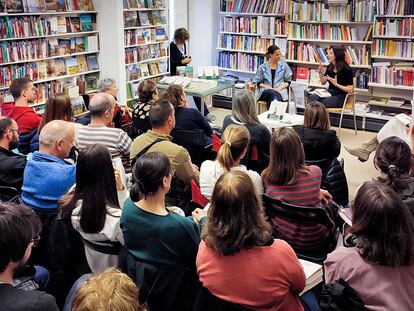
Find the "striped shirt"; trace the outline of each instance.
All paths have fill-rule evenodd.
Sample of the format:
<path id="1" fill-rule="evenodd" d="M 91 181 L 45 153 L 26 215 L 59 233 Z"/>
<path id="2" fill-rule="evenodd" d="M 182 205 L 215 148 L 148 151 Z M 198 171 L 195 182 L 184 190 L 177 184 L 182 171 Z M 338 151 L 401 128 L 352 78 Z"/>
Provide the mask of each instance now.
<path id="1" fill-rule="evenodd" d="M 132 142 L 131 138 L 122 129 L 116 128 L 112 128 L 105 126 L 95 126 L 87 125 L 89 126 L 79 127 L 77 134 L 77 148 L 82 149 L 89 145 L 98 144 L 102 144 L 107 146 L 111 154 L 112 158 L 116 158 L 121 157 L 123 164 L 126 169 L 130 167 L 129 160 L 130 150 Z"/>
<path id="2" fill-rule="evenodd" d="M 322 174 L 320 167 L 310 165 L 309 167 L 309 174 L 297 173 L 296 178 L 296 183 L 291 185 L 275 185 L 265 181 L 265 192 L 268 196 L 272 198 L 281 200 L 291 204 L 303 206 L 314 206 L 321 207 L 320 193 L 320 189 Z"/>

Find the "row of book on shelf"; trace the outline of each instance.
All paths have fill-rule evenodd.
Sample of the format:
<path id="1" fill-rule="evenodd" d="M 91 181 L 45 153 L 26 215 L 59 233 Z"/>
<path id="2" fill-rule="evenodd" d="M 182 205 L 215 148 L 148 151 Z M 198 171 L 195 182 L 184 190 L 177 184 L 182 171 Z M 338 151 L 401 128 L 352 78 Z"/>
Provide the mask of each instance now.
<path id="1" fill-rule="evenodd" d="M 373 28 L 375 36 L 409 36 L 414 37 L 414 18 L 396 18 L 391 19 L 387 18 L 388 19 L 375 20 Z"/>
<path id="2" fill-rule="evenodd" d="M 224 68 L 246 71 L 256 72 L 257 68 L 265 62 L 264 56 L 258 55 L 235 52 L 220 51 L 218 57 L 218 66 Z"/>
<path id="3" fill-rule="evenodd" d="M 91 52 L 95 52 L 99 49 L 97 36 L 86 36 L 84 37 L 75 37 L 64 39 L 53 38 L 38 40 L 34 40 L 6 42 L 0 42 L 0 64 L 25 61 L 39 60 L 51 57 L 63 56 L 69 56 L 74 53 Z"/>
<path id="4" fill-rule="evenodd" d="M 414 1 L 410 0 L 376 0 L 376 6 L 377 14 L 380 15 L 413 15 L 414 13 Z"/>
<path id="5" fill-rule="evenodd" d="M 68 75 L 72 75 L 90 71 L 99 70 L 99 66 L 96 55 L 77 55 L 79 56 L 73 57 L 50 59 L 46 61 L 41 61 L 18 65 L 0 67 L 0 87 L 2 88 L 10 86 L 12 80 L 23 77 L 27 77 L 33 81 L 44 80 L 44 79 Z"/>
<path id="6" fill-rule="evenodd" d="M 124 11 L 124 27 L 136 27 L 143 26 L 158 25 L 162 25 L 167 24 L 167 15 L 166 11 Z"/>
<path id="7" fill-rule="evenodd" d="M 61 12 L 84 11 L 93 11 L 93 5 L 92 0 L 30 0 L 4 0 L 0 2 L 0 12 L 15 13 L 31 13 L 54 12 Z"/>
<path id="8" fill-rule="evenodd" d="M 161 44 L 151 44 L 153 45 L 144 46 L 137 48 L 131 48 L 125 49 L 125 63 L 127 64 L 131 64 L 151 59 L 156 58 L 164 57 L 167 56 L 167 48 L 165 45 Z"/>
<path id="9" fill-rule="evenodd" d="M 399 86 L 407 86 L 414 87 L 414 63 L 398 63 L 392 64 L 389 62 L 378 62 L 372 64 L 372 82 L 382 84 L 392 85 Z"/>
<path id="10" fill-rule="evenodd" d="M 124 0 L 123 2 L 123 6 L 125 10 L 130 9 L 143 9 L 147 8 L 152 9 L 161 8 L 165 8 L 165 1 L 163 0 Z"/>
<path id="11" fill-rule="evenodd" d="M 19 38 L 23 39 L 27 37 L 40 36 L 45 36 L 59 34 L 93 31 L 96 27 L 96 18 L 95 14 L 87 13 L 82 13 L 77 16 L 28 16 L 8 17 L 10 16 L 0 17 L 0 39 L 6 39 Z"/>
<path id="12" fill-rule="evenodd" d="M 286 20 L 273 17 L 260 16 L 256 17 L 248 17 L 226 16 L 222 16 L 220 20 L 220 31 L 229 32 L 235 32 L 252 34 L 269 35 L 286 35 Z"/>
<path id="13" fill-rule="evenodd" d="M 351 27 L 343 25 L 333 25 L 321 24 L 317 25 L 309 24 L 300 24 L 288 23 L 288 35 L 290 38 L 309 39 L 333 40 L 350 41 L 368 41 L 370 37 L 372 30 L 372 26 L 368 26 L 366 31 L 362 34 L 360 30 L 356 27 Z"/>
<path id="14" fill-rule="evenodd" d="M 125 46 L 137 45 L 142 44 L 148 44 L 159 41 L 164 41 L 168 40 L 168 37 L 166 29 L 162 27 L 156 28 L 142 29 L 130 30 L 126 30 L 124 34 L 124 42 Z"/>
<path id="15" fill-rule="evenodd" d="M 168 71 L 168 66 L 167 62 L 159 61 L 161 62 L 155 62 L 138 64 L 130 65 L 126 66 L 126 79 L 127 81 L 131 81 L 156 75 L 169 72 Z"/>
<path id="16" fill-rule="evenodd" d="M 384 56 L 399 57 L 414 59 L 414 41 L 396 40 L 374 39 L 372 43 L 372 55 Z"/>
<path id="17" fill-rule="evenodd" d="M 357 22 L 366 21 L 372 21 L 375 13 L 374 0 L 351 0 L 347 1 L 346 0 L 344 5 L 331 5 L 327 6 L 322 2 L 307 2 L 309 1 L 297 2 L 291 1 L 289 7 L 288 16 L 290 21 L 324 21 L 328 22 L 337 21 L 353 21 Z"/>
<path id="18" fill-rule="evenodd" d="M 256 13 L 279 14 L 284 14 L 286 7 L 286 0 L 221 0 L 220 5 L 220 10 L 223 12 L 246 13 Z"/>
<path id="19" fill-rule="evenodd" d="M 281 53 L 284 54 L 287 40 L 283 38 L 264 38 L 253 36 L 230 35 L 228 34 L 218 34 L 218 45 L 220 48 L 233 49 L 239 50 L 250 51 L 262 53 L 266 53 L 267 48 L 275 43 L 281 49 Z"/>

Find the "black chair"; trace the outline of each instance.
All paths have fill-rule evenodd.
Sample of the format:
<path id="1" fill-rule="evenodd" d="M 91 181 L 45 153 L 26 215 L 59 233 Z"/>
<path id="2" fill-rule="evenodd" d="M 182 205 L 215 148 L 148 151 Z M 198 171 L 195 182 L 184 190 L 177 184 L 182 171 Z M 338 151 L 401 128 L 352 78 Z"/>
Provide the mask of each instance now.
<path id="1" fill-rule="evenodd" d="M 272 225 L 273 229 L 273 237 L 284 240 L 290 244 L 295 251 L 298 257 L 312 262 L 321 263 L 326 259 L 327 254 L 335 248 L 337 239 L 337 233 L 336 226 L 325 208 L 317 207 L 300 206 L 291 204 L 263 195 L 263 202 L 268 220 Z"/>
<path id="2" fill-rule="evenodd" d="M 196 299 L 194 306 L 193 311 L 251 311 L 253 310 L 231 302 L 225 301 L 215 296 L 207 289 L 201 286 Z"/>
<path id="3" fill-rule="evenodd" d="M 7 186 L 0 186 L 0 202 L 6 202 L 19 203 L 21 202 L 21 198 L 20 193 L 16 188 Z"/>

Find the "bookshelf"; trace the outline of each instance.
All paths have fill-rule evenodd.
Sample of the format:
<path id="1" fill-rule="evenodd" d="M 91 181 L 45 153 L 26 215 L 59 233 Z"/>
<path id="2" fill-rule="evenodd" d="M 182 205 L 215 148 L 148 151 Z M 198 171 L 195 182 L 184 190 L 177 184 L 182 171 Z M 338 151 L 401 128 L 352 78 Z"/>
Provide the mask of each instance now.
<path id="1" fill-rule="evenodd" d="M 82 96 L 96 91 L 96 85 L 100 75 L 99 58 L 100 51 L 98 26 L 97 22 L 99 13 L 90 6 L 91 1 L 85 1 L 75 7 L 72 0 L 49 3 L 38 1 L 10 1 L 0 14 L 0 101 L 14 101 L 7 89 L 14 78 L 27 77 L 33 80 L 37 90 L 37 98 L 31 106 L 38 113 L 42 113 L 47 98 L 54 94 L 64 92 L 70 95 L 75 115 L 78 116 L 86 111 Z"/>

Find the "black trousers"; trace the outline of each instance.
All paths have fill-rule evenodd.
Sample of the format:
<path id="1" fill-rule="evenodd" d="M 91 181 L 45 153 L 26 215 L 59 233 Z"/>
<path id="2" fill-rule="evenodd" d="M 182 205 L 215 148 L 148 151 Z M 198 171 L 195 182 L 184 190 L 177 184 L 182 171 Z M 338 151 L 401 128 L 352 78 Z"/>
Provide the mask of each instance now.
<path id="1" fill-rule="evenodd" d="M 325 105 L 326 108 L 342 108 L 345 99 L 345 95 L 333 95 L 329 97 L 323 98 L 322 98 L 315 94 L 309 94 L 308 101 L 308 103 L 315 101 L 317 101 Z"/>
<path id="2" fill-rule="evenodd" d="M 197 108 L 201 113 L 201 103 L 202 101 L 201 97 L 197 97 L 193 96 L 194 101 Z M 208 115 L 209 113 L 209 112 L 204 102 L 203 101 L 204 109 L 204 116 Z"/>
<path id="3" fill-rule="evenodd" d="M 261 101 L 266 101 L 267 103 L 267 107 L 269 110 L 270 105 L 273 100 L 283 101 L 283 99 L 280 93 L 272 89 L 265 89 L 259 99 Z"/>

